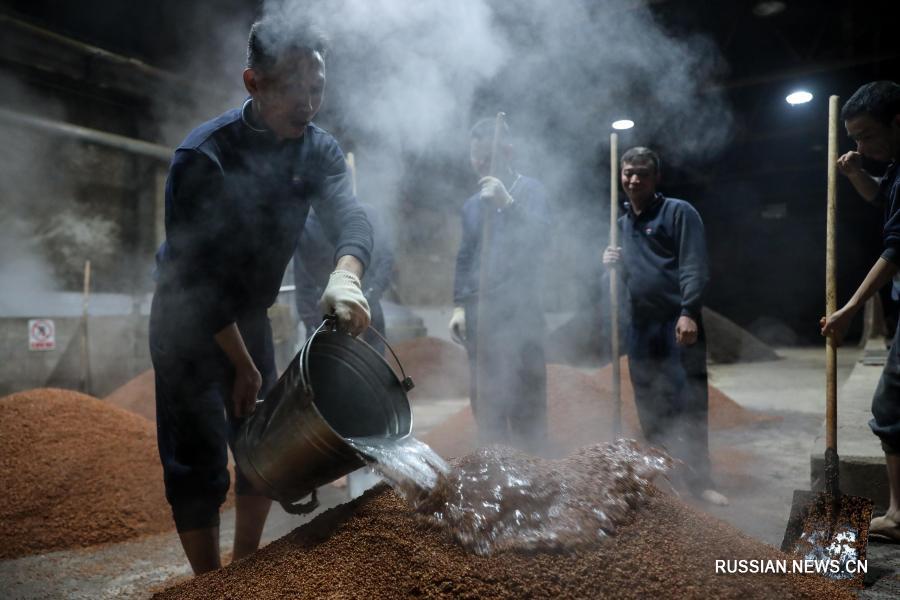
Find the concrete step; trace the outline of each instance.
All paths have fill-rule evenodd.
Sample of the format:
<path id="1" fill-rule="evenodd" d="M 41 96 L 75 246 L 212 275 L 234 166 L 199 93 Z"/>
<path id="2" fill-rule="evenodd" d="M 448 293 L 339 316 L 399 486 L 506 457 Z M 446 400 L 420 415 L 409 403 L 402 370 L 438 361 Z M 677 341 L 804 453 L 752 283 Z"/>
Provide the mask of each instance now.
<path id="1" fill-rule="evenodd" d="M 876 513 L 886 508 L 889 498 L 884 456 L 879 439 L 871 432 L 868 423 L 871 418 L 871 400 L 883 369 L 881 366 L 858 362 L 845 383 L 838 389 L 838 412 L 837 447 L 840 463 L 840 486 L 843 493 L 874 499 L 876 507 Z M 810 458 L 811 474 L 811 486 L 822 480 L 824 465 L 825 437 L 823 426 L 815 441 Z M 823 395 L 822 410 L 824 416 L 825 400 Z M 883 340 L 877 340 L 881 345 L 883 350 Z M 870 350 L 867 344 L 866 351 Z"/>

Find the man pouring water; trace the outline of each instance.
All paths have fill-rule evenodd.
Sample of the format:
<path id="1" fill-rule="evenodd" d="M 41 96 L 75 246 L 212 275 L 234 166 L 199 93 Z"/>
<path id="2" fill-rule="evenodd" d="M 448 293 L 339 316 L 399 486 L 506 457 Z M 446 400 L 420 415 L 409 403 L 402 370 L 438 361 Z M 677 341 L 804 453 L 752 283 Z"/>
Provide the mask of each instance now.
<path id="1" fill-rule="evenodd" d="M 244 419 L 276 380 L 272 334 L 265 310 L 273 303 L 311 205 L 335 247 L 335 267 L 321 300 L 322 313 L 335 313 L 339 326 L 357 336 L 369 325 L 369 308 L 359 285 L 372 248 L 372 228 L 352 192 L 344 156 L 334 137 L 311 122 L 322 104 L 326 80 L 324 38 L 307 24 L 268 16 L 251 27 L 243 82 L 250 97 L 241 105 L 195 128 L 174 152 L 166 187 L 166 239 L 157 254 L 157 286 L 151 314 L 150 347 L 156 378 L 158 440 L 166 491 L 182 545 L 195 574 L 219 568 L 219 509 L 230 485 L 226 450 Z M 234 561 L 252 553 L 258 546 L 271 501 L 256 491 L 236 468 L 236 515 Z"/>

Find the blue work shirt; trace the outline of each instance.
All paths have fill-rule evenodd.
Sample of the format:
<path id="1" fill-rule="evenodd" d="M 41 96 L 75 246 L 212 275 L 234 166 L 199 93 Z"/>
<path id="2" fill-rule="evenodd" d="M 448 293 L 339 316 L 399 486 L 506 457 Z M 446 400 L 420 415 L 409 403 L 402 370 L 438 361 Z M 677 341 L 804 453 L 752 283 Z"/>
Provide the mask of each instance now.
<path id="1" fill-rule="evenodd" d="M 619 220 L 621 235 L 623 278 L 629 292 L 633 318 L 671 319 L 683 314 L 699 321 L 702 309 L 703 292 L 709 280 L 705 238 L 702 220 L 696 210 L 684 200 L 668 198 L 658 192 L 647 208 L 639 216 L 629 209 Z"/>
<path id="2" fill-rule="evenodd" d="M 883 245 L 885 249 L 881 257 L 895 264 L 900 266 L 900 170 L 897 163 L 893 161 L 888 168 L 880 183 L 878 195 L 880 200 L 884 207 Z"/>
<path id="3" fill-rule="evenodd" d="M 491 246 L 488 250 L 488 295 L 504 299 L 531 302 L 540 308 L 541 273 L 550 227 L 546 189 L 538 180 L 519 175 L 507 191 L 515 199 L 512 205 L 502 209 L 492 209 L 490 238 Z M 479 288 L 482 236 L 483 203 L 479 193 L 467 199 L 461 210 L 463 232 L 460 248 L 457 256 L 454 289 L 454 303 L 460 305 L 478 298 Z"/>
<path id="4" fill-rule="evenodd" d="M 157 252 L 157 296 L 166 318 L 160 320 L 171 334 L 203 342 L 244 315 L 267 309 L 276 299 L 286 267 L 294 251 L 310 207 L 314 207 L 335 247 L 334 256 L 351 255 L 368 265 L 372 244 L 372 228 L 353 194 L 344 156 L 336 140 L 330 134 L 311 123 L 299 139 L 278 140 L 271 132 L 254 130 L 242 118 L 242 111 L 235 108 L 193 130 L 175 151 L 166 185 L 165 214 L 166 240 Z"/>

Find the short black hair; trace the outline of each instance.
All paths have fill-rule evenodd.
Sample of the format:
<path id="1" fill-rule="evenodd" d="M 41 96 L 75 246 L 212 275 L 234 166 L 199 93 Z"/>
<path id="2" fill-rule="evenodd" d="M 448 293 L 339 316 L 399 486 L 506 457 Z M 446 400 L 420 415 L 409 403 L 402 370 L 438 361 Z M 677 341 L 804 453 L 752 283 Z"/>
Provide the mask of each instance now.
<path id="1" fill-rule="evenodd" d="M 661 165 L 659 157 L 656 152 L 646 147 L 637 146 L 627 150 L 622 156 L 619 163 L 623 165 L 626 163 L 632 164 L 639 163 L 651 163 L 654 167 L 655 173 L 659 174 Z"/>
<path id="2" fill-rule="evenodd" d="M 312 23 L 274 14 L 270 14 L 254 23 L 251 27 L 248 40 L 247 67 L 264 72 L 270 71 L 276 64 L 278 59 L 291 52 L 298 51 L 319 52 L 324 59 L 328 49 L 328 40 L 325 34 Z"/>
<path id="3" fill-rule="evenodd" d="M 482 118 L 473 125 L 470 131 L 470 135 L 472 140 L 493 140 L 496 124 L 496 117 Z M 502 122 L 500 136 L 501 140 L 508 143 L 510 140 L 510 128 L 505 118 Z"/>
<path id="4" fill-rule="evenodd" d="M 892 81 L 873 81 L 860 87 L 843 106 L 841 112 L 841 120 L 847 121 L 863 115 L 869 115 L 876 120 L 884 124 L 889 124 L 900 112 L 900 85 Z"/>

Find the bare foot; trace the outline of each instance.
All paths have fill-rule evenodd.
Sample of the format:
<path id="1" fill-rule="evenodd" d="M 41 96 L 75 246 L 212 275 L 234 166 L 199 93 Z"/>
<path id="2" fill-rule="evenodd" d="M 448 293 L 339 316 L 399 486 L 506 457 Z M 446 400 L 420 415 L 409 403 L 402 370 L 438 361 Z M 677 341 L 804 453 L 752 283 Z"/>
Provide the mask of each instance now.
<path id="1" fill-rule="evenodd" d="M 882 516 L 876 517 L 871 520 L 869 532 L 870 536 L 874 536 L 880 539 L 896 542 L 900 542 L 900 523 L 887 514 Z"/>
<path id="2" fill-rule="evenodd" d="M 710 504 L 718 506 L 727 506 L 729 502 L 728 498 L 719 492 L 713 489 L 706 489 L 701 492 L 700 497 L 701 499 Z"/>

